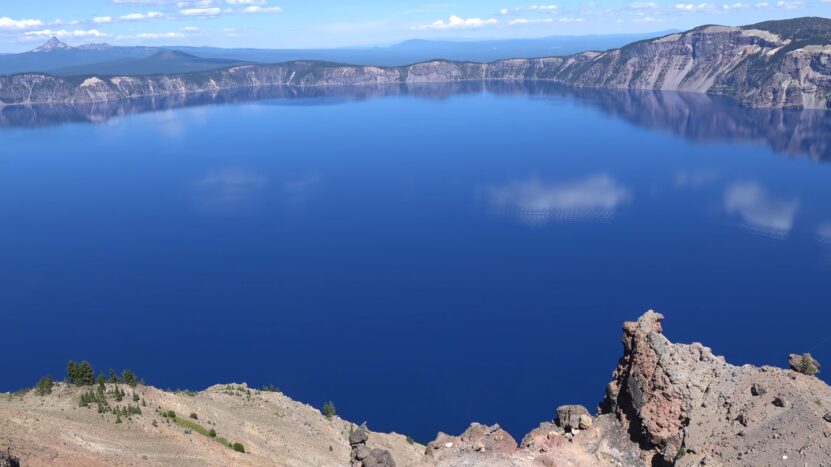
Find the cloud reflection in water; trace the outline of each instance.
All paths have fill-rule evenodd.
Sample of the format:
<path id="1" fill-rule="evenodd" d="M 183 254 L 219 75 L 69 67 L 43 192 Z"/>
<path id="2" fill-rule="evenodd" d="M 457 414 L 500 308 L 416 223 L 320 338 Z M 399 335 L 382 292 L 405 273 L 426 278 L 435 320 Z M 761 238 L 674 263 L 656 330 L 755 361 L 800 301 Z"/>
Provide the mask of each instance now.
<path id="1" fill-rule="evenodd" d="M 512 182 L 505 185 L 489 187 L 486 192 L 490 207 L 496 212 L 516 217 L 523 223 L 531 225 L 541 225 L 551 221 L 579 221 L 606 220 L 615 215 L 619 207 L 633 198 L 631 192 L 610 176 L 605 174 L 597 174 L 578 181 L 559 183 L 545 183 L 536 178 Z"/>
<path id="2" fill-rule="evenodd" d="M 259 173 L 239 168 L 227 168 L 212 171 L 200 178 L 190 183 L 190 192 L 200 210 L 216 213 L 228 213 L 237 211 L 250 205 L 256 198 L 269 184 L 268 177 Z"/>
<path id="3" fill-rule="evenodd" d="M 736 182 L 727 187 L 724 198 L 724 208 L 729 215 L 737 215 L 743 220 L 743 226 L 755 232 L 777 238 L 784 238 L 791 230 L 800 204 L 798 199 L 786 199 L 776 198 L 768 194 L 766 190 L 757 182 Z"/>

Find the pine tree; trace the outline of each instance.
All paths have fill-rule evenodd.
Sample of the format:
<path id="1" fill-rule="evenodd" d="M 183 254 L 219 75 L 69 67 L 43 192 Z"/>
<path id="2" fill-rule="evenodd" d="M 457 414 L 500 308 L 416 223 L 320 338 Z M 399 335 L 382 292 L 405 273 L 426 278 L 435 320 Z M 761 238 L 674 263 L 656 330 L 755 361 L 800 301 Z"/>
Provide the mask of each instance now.
<path id="1" fill-rule="evenodd" d="M 81 363 L 77 364 L 70 362 L 67 369 L 68 375 L 76 385 L 83 386 L 91 386 L 95 384 L 94 368 L 87 362 L 83 360 Z"/>
<path id="2" fill-rule="evenodd" d="M 324 404 L 323 409 L 323 414 L 327 419 L 331 419 L 332 417 L 336 415 L 336 408 L 333 402 L 332 401 L 328 401 Z"/>
<path id="3" fill-rule="evenodd" d="M 134 372 L 128 369 L 124 369 L 122 373 L 122 381 L 131 387 L 135 387 L 137 383 L 137 380 Z"/>
<path id="4" fill-rule="evenodd" d="M 66 381 L 71 384 L 75 383 L 77 372 L 77 366 L 75 362 L 70 360 L 67 365 L 66 371 L 67 375 Z"/>

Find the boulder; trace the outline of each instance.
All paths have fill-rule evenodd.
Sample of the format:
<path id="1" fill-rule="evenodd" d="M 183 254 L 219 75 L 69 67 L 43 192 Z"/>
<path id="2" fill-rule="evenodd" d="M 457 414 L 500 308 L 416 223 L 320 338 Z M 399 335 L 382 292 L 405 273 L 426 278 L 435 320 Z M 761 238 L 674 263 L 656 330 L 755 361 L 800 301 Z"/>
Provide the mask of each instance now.
<path id="1" fill-rule="evenodd" d="M 369 457 L 371 453 L 371 449 L 365 445 L 361 444 L 353 448 L 352 455 L 354 460 L 361 461 Z"/>
<path id="2" fill-rule="evenodd" d="M 814 376 L 818 374 L 820 370 L 820 365 L 818 361 L 812 357 L 811 353 L 806 353 L 801 355 L 797 354 L 790 354 L 788 360 L 791 369 L 800 373 L 805 374 L 810 376 Z"/>
<path id="3" fill-rule="evenodd" d="M 831 423 L 831 412 L 827 412 L 823 417 L 823 419 L 827 422 Z"/>
<path id="4" fill-rule="evenodd" d="M 765 386 L 759 383 L 754 383 L 751 387 L 751 394 L 754 396 L 762 396 L 766 394 L 767 390 Z"/>
<path id="5" fill-rule="evenodd" d="M 788 407 L 790 404 L 789 400 L 784 396 L 783 395 L 779 395 L 774 398 L 773 403 L 774 406 L 782 408 Z"/>
<path id="6" fill-rule="evenodd" d="M 350 445 L 355 446 L 366 443 L 369 437 L 367 428 L 362 425 L 355 430 L 350 434 L 349 439 Z"/>
<path id="7" fill-rule="evenodd" d="M 565 405 L 557 408 L 557 419 L 558 425 L 566 431 L 569 432 L 576 429 L 584 430 L 590 427 L 592 418 L 588 410 L 583 405 Z"/>
<path id="8" fill-rule="evenodd" d="M 362 467 L 397 467 L 389 451 L 377 448 L 372 450 L 362 463 Z"/>

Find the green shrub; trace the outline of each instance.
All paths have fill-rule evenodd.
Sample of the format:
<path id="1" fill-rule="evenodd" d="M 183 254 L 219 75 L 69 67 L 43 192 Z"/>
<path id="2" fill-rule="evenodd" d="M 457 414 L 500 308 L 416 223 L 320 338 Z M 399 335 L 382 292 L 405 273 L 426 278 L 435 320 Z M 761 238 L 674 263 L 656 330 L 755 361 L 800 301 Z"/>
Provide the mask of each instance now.
<path id="1" fill-rule="evenodd" d="M 336 409 L 335 405 L 332 401 L 328 401 L 324 404 L 322 412 L 324 416 L 328 419 L 332 419 L 331 418 L 336 415 Z"/>
<path id="2" fill-rule="evenodd" d="M 52 389 L 54 384 L 54 382 L 51 375 L 47 375 L 39 380 L 35 388 L 35 392 L 40 396 L 44 396 L 52 393 Z"/>
<path id="3" fill-rule="evenodd" d="M 198 420 L 198 415 L 194 412 L 193 411 L 190 415 L 190 418 L 193 419 Z"/>
<path id="4" fill-rule="evenodd" d="M 233 450 L 237 452 L 244 453 L 245 453 L 245 449 L 243 445 L 243 444 L 236 442 L 234 443 L 233 444 Z"/>
<path id="5" fill-rule="evenodd" d="M 210 429 L 209 433 L 209 437 L 214 438 L 216 438 L 217 434 L 215 430 L 214 429 Z"/>

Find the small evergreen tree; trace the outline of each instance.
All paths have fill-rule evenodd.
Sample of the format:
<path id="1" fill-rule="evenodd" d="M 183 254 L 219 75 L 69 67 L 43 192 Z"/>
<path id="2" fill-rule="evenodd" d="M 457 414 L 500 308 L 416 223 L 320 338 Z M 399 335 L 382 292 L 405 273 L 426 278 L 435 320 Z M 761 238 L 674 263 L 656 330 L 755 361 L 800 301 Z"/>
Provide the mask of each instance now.
<path id="1" fill-rule="evenodd" d="M 117 375 L 113 369 L 109 369 L 109 382 L 112 383 L 119 383 Z"/>
<path id="2" fill-rule="evenodd" d="M 93 367 L 86 361 L 82 361 L 81 363 L 76 366 L 76 374 L 74 379 L 76 384 L 80 386 L 91 386 L 95 384 L 95 380 L 94 371 Z"/>
<path id="3" fill-rule="evenodd" d="M 75 383 L 75 379 L 77 372 L 77 365 L 74 361 L 70 360 L 67 365 L 66 373 L 67 375 L 66 379 L 67 383 L 73 384 Z"/>
<path id="4" fill-rule="evenodd" d="M 137 384 L 137 380 L 136 376 L 133 371 L 128 369 L 124 369 L 122 373 L 122 381 L 126 384 L 131 387 L 135 387 Z"/>
<path id="5" fill-rule="evenodd" d="M 39 380 L 35 388 L 35 392 L 40 396 L 44 396 L 52 393 L 52 389 L 54 384 L 54 382 L 51 375 L 47 375 Z"/>
<path id="6" fill-rule="evenodd" d="M 332 417 L 336 415 L 336 408 L 333 402 L 332 401 L 328 401 L 324 404 L 323 409 L 323 414 L 327 419 L 331 419 Z"/>
<path id="7" fill-rule="evenodd" d="M 216 438 L 217 434 L 214 428 L 209 431 L 209 437 L 214 438 Z"/>
<path id="8" fill-rule="evenodd" d="M 234 442 L 236 443 L 233 443 L 233 447 L 234 451 L 242 453 L 245 453 L 245 450 L 244 445 L 238 442 Z"/>

